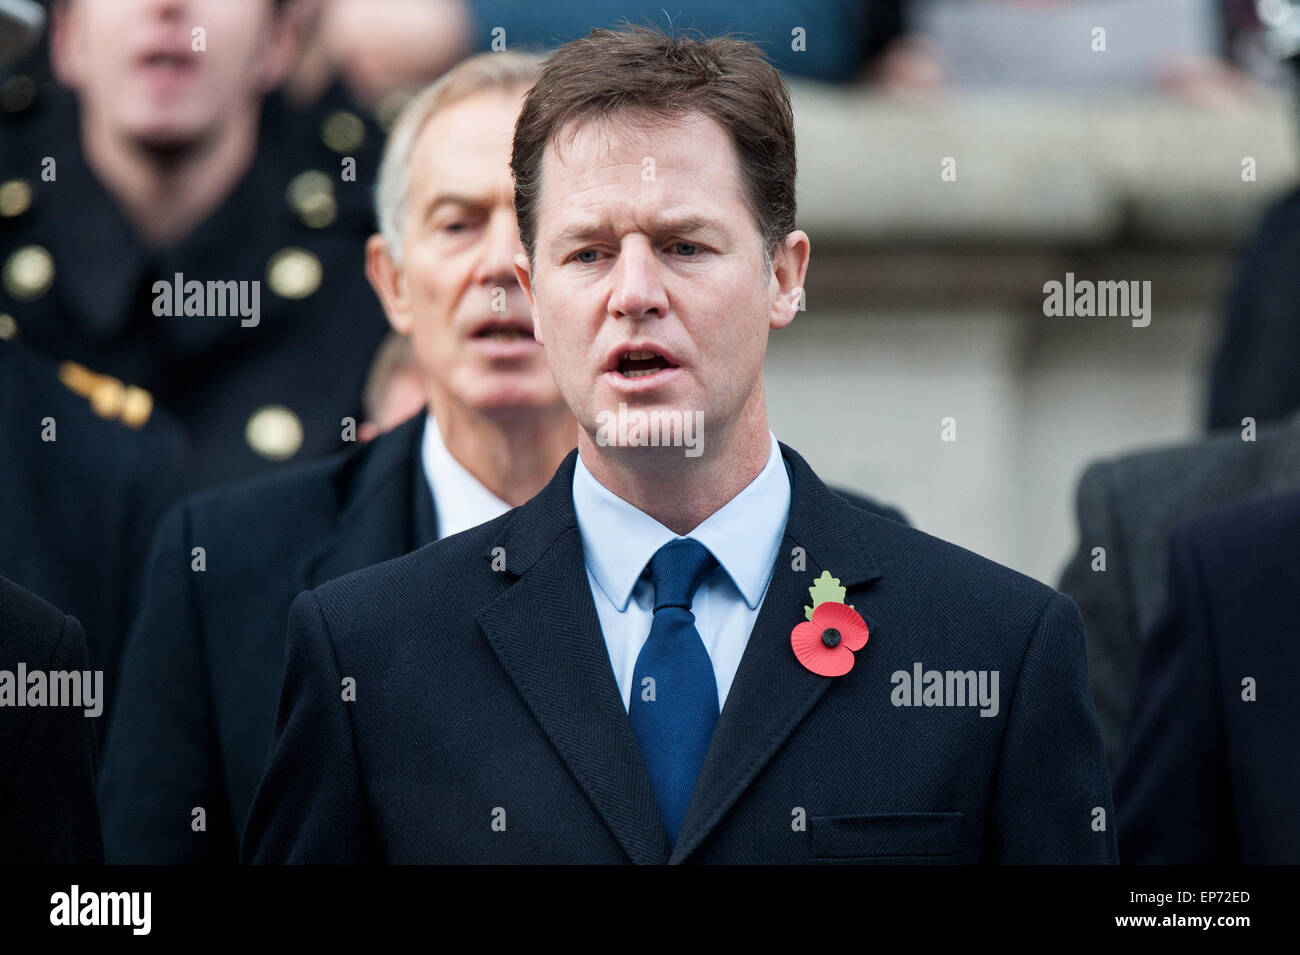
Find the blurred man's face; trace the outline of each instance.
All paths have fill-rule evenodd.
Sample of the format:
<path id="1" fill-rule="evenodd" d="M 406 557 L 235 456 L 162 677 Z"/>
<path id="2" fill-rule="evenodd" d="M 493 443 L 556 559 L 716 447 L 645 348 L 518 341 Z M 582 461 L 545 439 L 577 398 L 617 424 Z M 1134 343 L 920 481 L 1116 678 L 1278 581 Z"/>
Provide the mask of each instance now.
<path id="1" fill-rule="evenodd" d="M 524 90 L 507 93 L 490 91 L 474 94 L 439 111 L 422 129 L 413 152 L 400 266 L 391 260 L 378 237 L 371 240 L 370 273 L 396 331 L 412 335 L 417 360 L 426 373 L 435 409 L 445 398 L 483 413 L 496 415 L 558 407 L 562 400 L 540 346 L 536 342 L 526 299 L 512 269 L 514 256 L 522 250 L 513 205 L 513 184 L 508 164 L 514 125 Z"/>
<path id="2" fill-rule="evenodd" d="M 215 136 L 235 112 L 249 110 L 278 79 L 286 64 L 281 21 L 271 0 L 70 0 L 55 19 L 52 38 L 54 62 L 61 80 L 76 90 L 85 109 L 95 112 L 115 133 L 148 148 L 183 147 Z"/>
<path id="3" fill-rule="evenodd" d="M 718 440 L 743 419 L 765 421 L 762 394 L 762 365 L 770 329 L 783 327 L 793 319 L 806 257 L 806 236 L 801 249 L 785 285 L 764 268 L 762 241 L 742 193 L 737 160 L 727 132 L 713 120 L 695 112 L 678 122 L 627 116 L 579 127 L 571 142 L 567 128 L 555 136 L 543 160 L 534 264 L 521 257 L 518 272 L 529 290 L 539 334 L 561 391 L 585 432 L 594 439 L 600 411 L 616 413 L 623 402 L 630 411 L 703 412 L 702 426 Z"/>

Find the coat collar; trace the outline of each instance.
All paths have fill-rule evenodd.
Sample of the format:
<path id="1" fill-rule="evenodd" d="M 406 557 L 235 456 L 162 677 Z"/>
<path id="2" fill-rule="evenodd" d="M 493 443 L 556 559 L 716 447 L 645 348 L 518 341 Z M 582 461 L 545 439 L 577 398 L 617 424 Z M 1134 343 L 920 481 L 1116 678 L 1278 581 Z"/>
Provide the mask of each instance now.
<path id="1" fill-rule="evenodd" d="M 873 518 L 856 509 L 826 487 L 797 452 L 779 444 L 792 483 L 790 511 L 772 579 L 713 736 L 681 833 L 671 855 L 644 765 L 608 659 L 588 581 L 572 499 L 572 479 L 578 451 L 571 451 L 544 490 L 513 512 L 482 556 L 490 563 L 505 554 L 505 571 L 516 583 L 477 613 L 476 620 L 535 717 L 631 860 L 638 863 L 683 862 L 701 845 L 833 682 L 800 667 L 789 647 L 790 630 L 803 619 L 810 584 L 826 569 L 851 591 L 883 576 L 871 558 Z"/>
<path id="2" fill-rule="evenodd" d="M 303 589 L 311 589 L 328 580 L 401 555 L 436 539 L 436 510 L 421 463 L 420 446 L 426 414 L 422 412 L 348 456 L 329 474 L 336 520 L 325 544 L 310 554 L 300 567 L 299 576 Z"/>

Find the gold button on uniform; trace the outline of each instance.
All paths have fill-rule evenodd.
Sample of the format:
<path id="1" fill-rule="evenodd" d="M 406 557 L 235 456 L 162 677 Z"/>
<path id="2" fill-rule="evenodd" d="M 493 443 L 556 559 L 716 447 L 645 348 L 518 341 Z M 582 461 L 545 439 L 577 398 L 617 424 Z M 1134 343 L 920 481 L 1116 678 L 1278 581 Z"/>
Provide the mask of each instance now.
<path id="1" fill-rule="evenodd" d="M 4 112 L 15 113 L 25 110 L 34 101 L 37 89 L 35 81 L 29 76 L 20 74 L 9 77 L 0 88 L 0 107 Z"/>
<path id="2" fill-rule="evenodd" d="M 363 144 L 365 136 L 365 124 L 355 113 L 343 110 L 331 113 L 322 123 L 321 138 L 329 148 L 340 154 L 352 153 Z"/>
<path id="3" fill-rule="evenodd" d="M 314 293 L 321 283 L 323 272 L 320 261 L 313 253 L 300 248 L 290 247 L 281 250 L 273 255 L 267 265 L 267 277 L 272 290 L 282 297 L 292 299 L 302 299 Z"/>
<path id="4" fill-rule="evenodd" d="M 326 173 L 316 170 L 309 170 L 296 176 L 289 185 L 286 196 L 288 203 L 306 225 L 312 228 L 325 228 L 334 222 L 337 214 L 337 206 L 333 191 L 332 181 Z"/>
<path id="5" fill-rule="evenodd" d="M 297 453 L 303 443 L 303 428 L 300 420 L 294 412 L 282 405 L 266 405 L 251 416 L 246 426 L 245 435 L 247 443 L 259 455 L 273 461 L 283 461 Z"/>
<path id="6" fill-rule="evenodd" d="M 120 416 L 120 420 L 130 427 L 138 429 L 146 424 L 151 414 L 153 407 L 153 400 L 151 394 L 143 389 L 133 386 L 127 386 L 122 401 Z"/>
<path id="7" fill-rule="evenodd" d="M 2 276 L 3 285 L 10 295 L 21 301 L 32 301 L 44 295 L 52 285 L 54 277 L 54 263 L 51 255 L 44 247 L 29 244 L 13 253 L 4 265 Z"/>
<path id="8" fill-rule="evenodd" d="M 16 338 L 18 334 L 18 327 L 15 319 L 10 314 L 0 314 L 0 340 L 11 340 Z"/>
<path id="9" fill-rule="evenodd" d="M 0 184 L 0 217 L 10 218 L 18 216 L 27 211 L 31 204 L 32 194 L 30 185 L 22 179 L 12 179 Z"/>

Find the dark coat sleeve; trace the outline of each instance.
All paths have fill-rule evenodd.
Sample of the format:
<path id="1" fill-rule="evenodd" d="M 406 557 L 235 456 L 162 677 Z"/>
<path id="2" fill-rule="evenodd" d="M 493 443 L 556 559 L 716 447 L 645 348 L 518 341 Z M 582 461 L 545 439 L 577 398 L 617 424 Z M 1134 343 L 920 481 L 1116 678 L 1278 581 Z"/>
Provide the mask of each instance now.
<path id="1" fill-rule="evenodd" d="M 100 820 L 95 800 L 97 745 L 93 721 L 81 707 L 44 706 L 0 709 L 0 719 L 8 724 L 0 734 L 0 861 L 12 864 L 100 864 L 103 860 Z M 4 653 L 0 666 L 11 670 L 18 659 L 25 659 L 29 670 L 86 671 L 88 663 L 84 633 L 76 618 L 56 613 L 43 602 L 8 599 L 10 591 L 19 589 L 7 583 L 0 604 L 5 610 L 0 627 Z M 17 636 L 18 647 L 7 645 Z"/>
<path id="2" fill-rule="evenodd" d="M 242 860 L 256 864 L 355 863 L 370 861 L 373 853 L 367 825 L 350 707 L 364 705 L 364 687 L 357 687 L 357 701 L 345 701 L 341 674 L 325 618 L 313 593 L 305 591 L 296 598 L 290 612 L 285 670 L 268 768 L 253 801 L 244 835 Z"/>
<path id="3" fill-rule="evenodd" d="M 234 863 L 237 859 L 237 841 L 220 772 L 220 758 L 215 737 L 203 635 L 195 595 L 186 504 L 171 508 L 159 527 L 150 556 L 142 610 L 131 633 L 121 669 L 119 694 L 112 718 L 100 788 L 106 860 L 114 864 Z"/>
<path id="4" fill-rule="evenodd" d="M 1115 782 L 1122 856 L 1127 864 L 1204 864 L 1232 862 L 1236 858 L 1224 741 L 1224 728 L 1217 695 L 1206 593 L 1190 535 L 1180 530 L 1171 541 L 1168 597 L 1165 609 L 1148 639 L 1141 658 L 1133 716 Z"/>
<path id="5" fill-rule="evenodd" d="M 1110 770 L 1115 768 L 1128 718 L 1132 689 L 1142 642 L 1133 592 L 1129 549 L 1118 523 L 1110 468 L 1103 463 L 1088 467 L 1080 481 L 1076 499 L 1079 539 L 1077 549 L 1065 569 L 1058 588 L 1076 602 L 1084 627 L 1089 682 Z M 1105 570 L 1093 570 L 1093 548 L 1105 549 Z"/>
<path id="6" fill-rule="evenodd" d="M 1031 638 L 1008 701 L 1009 711 L 998 768 L 990 823 L 992 832 L 991 861 L 1004 864 L 1115 864 L 1118 860 L 1112 799 L 1093 704 L 1088 690 L 1083 634 L 1078 612 L 1071 601 L 1059 594 L 1049 602 Z"/>

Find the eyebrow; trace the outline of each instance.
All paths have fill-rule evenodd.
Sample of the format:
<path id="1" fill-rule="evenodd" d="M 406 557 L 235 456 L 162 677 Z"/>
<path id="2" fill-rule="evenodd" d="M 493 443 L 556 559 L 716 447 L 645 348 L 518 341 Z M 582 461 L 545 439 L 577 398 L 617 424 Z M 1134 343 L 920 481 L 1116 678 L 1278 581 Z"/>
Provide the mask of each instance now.
<path id="1" fill-rule="evenodd" d="M 490 202 L 482 196 L 477 196 L 461 193 L 439 193 L 434 196 L 425 204 L 423 214 L 423 222 L 430 218 L 444 206 L 449 205 L 457 205 L 467 207 L 482 207 Z"/>
<path id="2" fill-rule="evenodd" d="M 691 233 L 695 234 L 704 233 L 720 236 L 727 234 L 725 229 L 713 219 L 700 215 L 688 215 L 659 222 L 655 227 L 655 233 L 660 235 L 672 233 L 680 234 Z M 606 234 L 611 230 L 607 220 L 574 223 L 561 231 L 554 241 L 562 246 L 587 241 Z"/>

